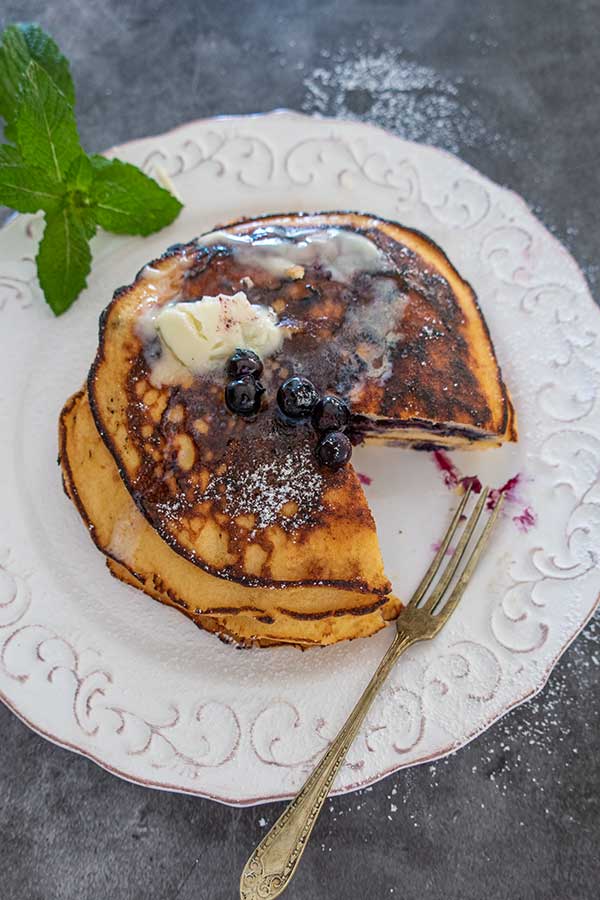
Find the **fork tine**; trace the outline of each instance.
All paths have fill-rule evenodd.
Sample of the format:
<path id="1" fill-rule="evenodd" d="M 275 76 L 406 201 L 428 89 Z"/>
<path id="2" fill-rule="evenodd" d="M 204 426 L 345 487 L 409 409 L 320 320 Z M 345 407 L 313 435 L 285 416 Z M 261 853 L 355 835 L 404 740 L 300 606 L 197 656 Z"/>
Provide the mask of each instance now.
<path id="1" fill-rule="evenodd" d="M 505 496 L 501 494 L 498 499 L 496 505 L 485 526 L 466 564 L 464 569 L 455 586 L 447 602 L 437 617 L 440 621 L 440 627 L 446 622 L 458 604 L 468 584 L 491 534 L 499 514 Z"/>
<path id="2" fill-rule="evenodd" d="M 482 492 L 461 536 L 455 551 L 442 574 L 436 587 L 422 607 L 426 611 L 431 612 L 443 597 L 458 567 L 484 508 L 490 489 L 486 487 Z"/>
<path id="3" fill-rule="evenodd" d="M 472 490 L 472 484 L 469 484 L 462 499 L 455 512 L 445 535 L 433 560 L 410 600 L 407 608 L 413 608 L 417 606 L 427 591 L 439 569 L 448 547 L 455 533 Z"/>

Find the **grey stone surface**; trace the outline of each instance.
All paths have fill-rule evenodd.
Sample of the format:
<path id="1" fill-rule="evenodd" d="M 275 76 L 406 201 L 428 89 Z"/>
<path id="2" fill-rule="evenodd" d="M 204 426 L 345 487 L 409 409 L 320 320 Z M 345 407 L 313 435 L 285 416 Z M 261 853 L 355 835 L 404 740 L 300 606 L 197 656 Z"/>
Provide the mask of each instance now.
<path id="1" fill-rule="evenodd" d="M 594 288 L 597 281 L 597 205 L 599 200 L 600 4 L 595 0 L 508 0 L 504 2 L 359 0 L 278 2 L 165 0 L 42 3 L 31 0 L 3 0 L 0 22 L 37 18 L 53 33 L 73 63 L 82 136 L 87 149 L 97 151 L 120 141 L 165 130 L 191 118 L 268 109 L 279 106 L 357 115 L 454 150 L 489 176 L 516 189 L 575 254 Z M 345 900 L 349 897 L 487 900 L 595 900 L 599 894 L 599 766 L 600 658 L 597 626 L 592 622 L 559 664 L 544 692 L 445 762 L 400 773 L 369 790 L 330 801 L 288 897 Z M 126 784 L 87 761 L 42 741 L 2 707 L 0 711 L 0 899 L 11 900 L 219 900 L 236 897 L 238 873 L 255 841 L 281 809 L 276 804 L 243 811 Z"/>

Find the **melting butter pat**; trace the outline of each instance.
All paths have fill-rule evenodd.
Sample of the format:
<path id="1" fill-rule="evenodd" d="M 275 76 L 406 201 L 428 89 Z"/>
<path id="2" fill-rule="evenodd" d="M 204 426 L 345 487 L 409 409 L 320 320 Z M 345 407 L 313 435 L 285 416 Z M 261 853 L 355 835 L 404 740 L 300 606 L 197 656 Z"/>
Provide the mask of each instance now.
<path id="1" fill-rule="evenodd" d="M 250 303 L 245 293 L 241 291 L 231 295 L 204 296 L 200 300 L 189 302 L 177 302 L 163 308 L 154 321 L 161 339 L 180 363 L 195 374 L 206 373 L 221 367 L 237 348 L 252 350 L 263 359 L 280 351 L 285 335 L 285 329 L 279 326 L 277 316 L 271 308 Z"/>

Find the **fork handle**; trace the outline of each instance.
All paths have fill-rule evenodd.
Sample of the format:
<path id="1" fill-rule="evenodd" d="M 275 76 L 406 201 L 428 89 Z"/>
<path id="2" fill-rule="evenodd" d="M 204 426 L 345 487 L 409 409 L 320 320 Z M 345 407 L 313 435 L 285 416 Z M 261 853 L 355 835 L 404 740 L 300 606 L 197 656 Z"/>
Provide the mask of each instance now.
<path id="1" fill-rule="evenodd" d="M 240 884 L 240 900 L 272 900 L 281 895 L 291 881 L 314 826 L 328 795 L 335 778 L 376 696 L 399 657 L 415 640 L 399 630 L 370 681 L 345 723 L 302 788 L 251 855 L 242 873 Z"/>

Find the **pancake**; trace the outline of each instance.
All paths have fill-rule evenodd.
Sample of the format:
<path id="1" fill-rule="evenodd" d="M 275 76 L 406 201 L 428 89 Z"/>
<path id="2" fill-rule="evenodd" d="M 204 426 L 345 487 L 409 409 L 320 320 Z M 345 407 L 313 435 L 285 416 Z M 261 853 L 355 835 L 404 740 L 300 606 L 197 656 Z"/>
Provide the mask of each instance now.
<path id="1" fill-rule="evenodd" d="M 131 287 L 119 289 L 102 318 L 99 349 L 87 383 L 95 425 L 116 461 L 133 500 L 148 521 L 177 552 L 208 572 L 245 584 L 324 584 L 369 592 L 388 592 L 370 512 L 352 466 L 324 473 L 314 457 L 315 436 L 311 426 L 281 427 L 274 400 L 278 385 L 290 374 L 307 374 L 321 392 L 329 391 L 352 401 L 354 439 L 433 446 L 487 446 L 515 438 L 514 415 L 486 327 L 472 291 L 440 251 L 421 234 L 357 213 L 274 217 L 232 225 L 210 241 L 206 238 L 176 247 L 142 270 Z M 293 327 L 280 352 L 264 361 L 267 409 L 250 421 L 231 414 L 223 402 L 224 374 L 209 379 L 183 375 L 177 384 L 157 384 L 153 378 L 155 362 L 164 363 L 165 348 L 144 331 L 143 322 L 176 299 L 191 302 L 203 296 L 232 295 L 245 288 L 252 303 L 270 307 Z M 225 243 L 228 235 L 250 235 L 257 245 L 267 236 L 293 245 L 294 230 L 332 227 L 367 236 L 385 258 L 380 272 L 359 272 L 345 285 L 320 264 L 301 266 L 301 277 L 282 278 L 269 272 L 246 252 L 241 256 Z"/>
<path id="2" fill-rule="evenodd" d="M 118 289 L 100 320 L 99 347 L 84 390 L 67 403 L 61 418 L 61 461 L 65 489 L 78 508 L 113 575 L 190 616 L 199 626 L 242 644 L 294 643 L 304 647 L 373 634 L 402 609 L 385 574 L 373 518 L 353 465 L 328 468 L 316 453 L 318 435 L 310 422 L 292 422 L 278 411 L 277 390 L 290 375 L 310 378 L 320 395 L 333 393 L 350 403 L 351 417 L 346 431 L 352 442 L 420 448 L 489 448 L 517 438 L 513 408 L 475 294 L 436 245 L 418 231 L 355 212 L 271 216 L 238 222 L 185 244 L 176 245 L 142 269 L 131 285 Z M 264 393 L 258 413 L 248 416 L 233 414 L 225 403 L 227 344 L 240 329 L 240 311 L 251 310 L 262 326 L 244 346 L 260 350 Z M 219 340 L 210 332 L 210 309 L 220 311 Z M 185 340 L 168 329 L 185 319 Z"/>
<path id="3" fill-rule="evenodd" d="M 183 612 L 202 628 L 243 645 L 256 644 L 264 646 L 287 643 L 302 646 L 321 645 L 374 633 L 397 615 L 401 605 L 395 597 L 360 594 L 343 590 L 332 591 L 326 586 L 274 588 L 248 587 L 216 577 L 198 568 L 178 554 L 163 541 L 140 513 L 124 485 L 114 461 L 98 433 L 89 406 L 87 394 L 84 389 L 69 400 L 62 411 L 59 432 L 59 456 L 65 490 L 76 506 L 96 546 L 106 555 L 109 568 L 115 577 L 147 593 L 156 599 Z"/>

